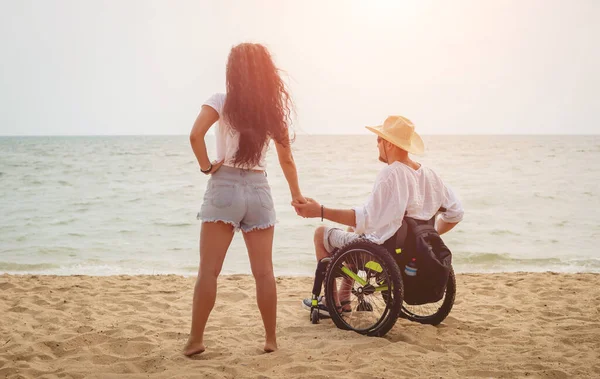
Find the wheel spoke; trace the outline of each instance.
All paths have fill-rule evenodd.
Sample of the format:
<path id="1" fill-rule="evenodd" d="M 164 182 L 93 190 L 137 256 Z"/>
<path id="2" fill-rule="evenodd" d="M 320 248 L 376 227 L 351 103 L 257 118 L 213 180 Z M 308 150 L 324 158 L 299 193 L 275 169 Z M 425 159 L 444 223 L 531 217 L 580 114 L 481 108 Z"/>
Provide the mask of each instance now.
<path id="1" fill-rule="evenodd" d="M 336 263 L 337 267 L 332 270 L 336 277 L 331 283 L 336 289 L 339 301 L 334 307 L 330 307 L 330 311 L 336 313 L 350 328 L 358 331 L 365 330 L 371 330 L 377 325 L 381 323 L 388 313 L 389 302 L 393 300 L 392 290 L 387 286 L 390 281 L 386 266 L 378 257 L 368 251 L 356 249 L 348 252 Z M 342 301 L 350 299 L 350 312 L 343 312 L 348 309 L 348 304 L 338 308 Z M 344 280 L 352 280 L 352 285 L 344 284 Z M 379 283 L 376 278 L 380 278 Z"/>

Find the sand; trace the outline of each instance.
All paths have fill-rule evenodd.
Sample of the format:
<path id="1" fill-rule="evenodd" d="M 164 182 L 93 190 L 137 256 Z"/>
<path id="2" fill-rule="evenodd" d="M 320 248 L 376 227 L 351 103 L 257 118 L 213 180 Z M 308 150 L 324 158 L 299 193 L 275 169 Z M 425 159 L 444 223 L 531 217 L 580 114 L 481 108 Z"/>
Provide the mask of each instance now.
<path id="1" fill-rule="evenodd" d="M 462 274 L 457 276 L 458 287 L 456 304 L 450 316 L 439 327 L 426 326 L 400 319 L 384 338 L 365 337 L 355 333 L 337 329 L 329 319 L 313 326 L 299 303 L 310 291 L 313 279 L 304 277 L 278 277 L 278 334 L 279 350 L 271 354 L 262 353 L 263 328 L 255 301 L 253 278 L 245 275 L 224 276 L 220 278 L 217 302 L 207 327 L 206 339 L 207 351 L 192 359 L 181 356 L 181 350 L 188 336 L 194 279 L 177 276 L 124 276 L 102 277 L 74 276 L 22 276 L 0 275 L 0 378 L 294 378 L 499 377 L 545 377 L 549 378 L 600 377 L 600 274 L 513 273 L 509 274 Z"/>

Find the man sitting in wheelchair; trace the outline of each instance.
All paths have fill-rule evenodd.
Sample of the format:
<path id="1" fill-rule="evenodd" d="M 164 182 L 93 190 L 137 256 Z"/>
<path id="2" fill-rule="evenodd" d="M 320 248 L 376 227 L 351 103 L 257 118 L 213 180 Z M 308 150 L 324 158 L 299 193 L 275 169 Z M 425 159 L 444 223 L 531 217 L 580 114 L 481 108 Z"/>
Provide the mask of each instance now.
<path id="1" fill-rule="evenodd" d="M 389 116 L 381 126 L 366 128 L 376 134 L 379 160 L 387 164 L 378 175 L 370 195 L 365 204 L 351 209 L 336 209 L 323 206 L 313 199 L 307 198 L 308 204 L 293 203 L 297 213 L 304 217 L 321 217 L 350 227 L 347 232 L 337 228 L 321 226 L 315 230 L 314 241 L 318 266 L 312 298 L 303 300 L 303 305 L 316 312 L 321 317 L 332 317 L 337 326 L 373 335 L 383 335 L 391 326 L 370 325 L 367 330 L 347 319 L 354 313 L 377 312 L 391 314 L 392 326 L 400 312 L 401 303 L 391 307 L 393 297 L 400 299 L 407 294 L 409 282 L 420 267 L 415 254 L 401 254 L 408 222 L 404 220 L 413 220 L 412 234 L 416 232 L 421 224 L 429 224 L 428 234 L 421 231 L 424 236 L 436 234 L 439 241 L 433 243 L 444 244 L 438 236 L 450 230 L 462 220 L 464 211 L 460 202 L 453 192 L 434 171 L 412 160 L 408 154 L 420 154 L 424 152 L 424 144 L 411 121 L 401 116 Z M 377 255 L 377 249 L 368 247 L 379 245 L 392 254 Z M 353 248 L 344 255 L 336 260 L 336 253 L 349 246 Z M 327 278 L 325 282 L 325 297 L 319 297 L 323 275 Z M 404 283 L 400 282 L 393 276 L 404 276 Z M 447 266 L 449 266 L 450 253 L 444 245 L 448 258 Z M 431 243 L 427 242 L 425 248 L 431 250 Z M 410 251 L 415 250 L 415 246 L 407 247 Z M 435 216 L 443 209 L 437 221 Z M 383 318 L 378 316 L 381 324 Z"/>

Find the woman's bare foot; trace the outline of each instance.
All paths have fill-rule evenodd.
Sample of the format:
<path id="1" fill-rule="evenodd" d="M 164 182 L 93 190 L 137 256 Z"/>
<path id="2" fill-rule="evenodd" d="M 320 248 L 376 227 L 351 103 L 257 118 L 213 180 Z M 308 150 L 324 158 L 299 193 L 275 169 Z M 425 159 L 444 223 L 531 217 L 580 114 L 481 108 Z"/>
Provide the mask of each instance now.
<path id="1" fill-rule="evenodd" d="M 266 353 L 270 353 L 276 351 L 277 349 L 277 344 L 276 342 L 272 342 L 268 341 L 265 343 L 264 350 Z"/>
<path id="2" fill-rule="evenodd" d="M 204 342 L 196 342 L 189 340 L 184 348 L 183 353 L 184 355 L 189 357 L 194 355 L 199 354 L 205 351 L 205 347 L 203 343 Z"/>

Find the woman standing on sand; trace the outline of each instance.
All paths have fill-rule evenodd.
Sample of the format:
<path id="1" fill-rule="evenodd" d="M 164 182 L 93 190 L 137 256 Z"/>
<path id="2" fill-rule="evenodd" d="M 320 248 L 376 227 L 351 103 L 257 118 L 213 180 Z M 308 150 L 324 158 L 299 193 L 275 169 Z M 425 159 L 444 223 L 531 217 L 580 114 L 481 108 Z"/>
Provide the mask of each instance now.
<path id="1" fill-rule="evenodd" d="M 272 198 L 266 175 L 265 157 L 270 140 L 274 140 L 280 164 L 289 186 L 292 201 L 305 202 L 299 187 L 297 173 L 290 146 L 290 140 L 288 128 L 293 104 L 268 50 L 263 45 L 244 43 L 231 48 L 226 71 L 227 94 L 214 94 L 205 102 L 193 126 L 190 136 L 191 145 L 202 173 L 210 175 L 200 214 L 202 221 L 200 237 L 200 266 L 194 292 L 191 330 L 189 339 L 184 349 L 184 354 L 189 356 L 203 352 L 205 348 L 203 337 L 206 324 L 216 299 L 217 279 L 235 230 L 242 230 L 256 286 L 257 302 L 264 324 L 266 336 L 264 351 L 269 352 L 276 350 L 276 317 L 277 297 L 272 261 L 272 247 L 276 217 Z M 213 163 L 209 160 L 204 139 L 208 130 L 217 120 L 216 141 L 217 158 Z"/>

